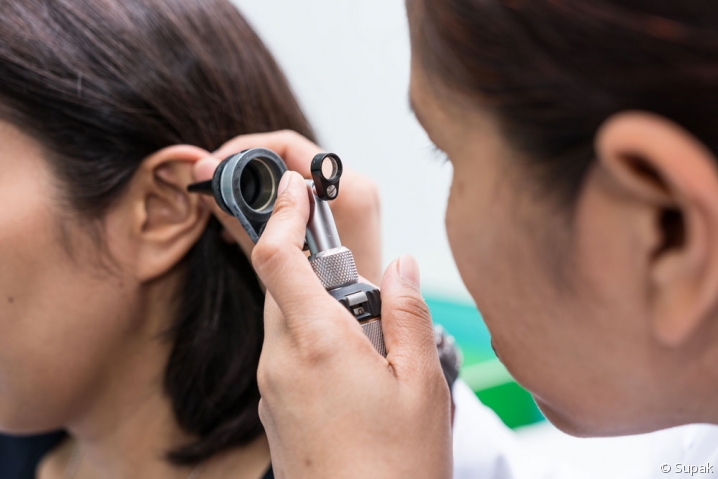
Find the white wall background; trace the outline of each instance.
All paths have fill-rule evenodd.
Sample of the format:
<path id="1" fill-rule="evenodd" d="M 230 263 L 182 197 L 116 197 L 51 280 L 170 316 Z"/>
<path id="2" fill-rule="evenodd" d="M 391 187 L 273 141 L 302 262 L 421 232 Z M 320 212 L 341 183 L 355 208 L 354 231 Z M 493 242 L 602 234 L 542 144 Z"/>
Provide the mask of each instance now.
<path id="1" fill-rule="evenodd" d="M 318 134 L 323 147 L 340 155 L 346 164 L 370 176 L 378 183 L 383 202 L 383 235 L 385 264 L 404 253 L 415 255 L 422 269 L 422 285 L 425 292 L 462 300 L 470 299 L 461 282 L 446 239 L 443 222 L 446 199 L 451 178 L 451 166 L 436 159 L 428 139 L 410 112 L 408 98 L 410 52 L 408 28 L 403 0 L 234 0 L 267 44 L 284 70 L 305 111 Z"/>

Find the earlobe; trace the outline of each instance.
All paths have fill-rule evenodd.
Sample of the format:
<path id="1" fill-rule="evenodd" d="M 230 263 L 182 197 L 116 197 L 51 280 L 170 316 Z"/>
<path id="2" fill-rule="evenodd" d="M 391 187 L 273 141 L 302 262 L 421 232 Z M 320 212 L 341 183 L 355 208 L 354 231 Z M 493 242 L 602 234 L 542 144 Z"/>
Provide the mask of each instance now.
<path id="1" fill-rule="evenodd" d="M 192 167 L 198 160 L 210 155 L 206 150 L 187 145 L 176 145 L 164 149 L 152 155 L 144 160 L 135 177 L 136 187 L 133 194 L 136 214 L 134 230 L 138 240 L 137 277 L 142 280 L 150 280 L 163 274 L 179 263 L 199 238 L 206 227 L 211 212 L 203 205 L 200 196 L 188 193 L 186 188 L 193 180 Z"/>
<path id="2" fill-rule="evenodd" d="M 621 194 L 630 201 L 639 203 L 652 219 L 651 239 L 644 244 L 652 244 L 651 248 L 643 252 L 647 266 L 645 290 L 648 294 L 650 325 L 656 339 L 666 346 L 678 347 L 699 331 L 708 318 L 713 315 L 718 306 L 718 174 L 716 158 L 699 140 L 679 126 L 660 116 L 641 112 L 629 112 L 617 115 L 606 121 L 598 133 L 595 146 L 599 164 Z"/>

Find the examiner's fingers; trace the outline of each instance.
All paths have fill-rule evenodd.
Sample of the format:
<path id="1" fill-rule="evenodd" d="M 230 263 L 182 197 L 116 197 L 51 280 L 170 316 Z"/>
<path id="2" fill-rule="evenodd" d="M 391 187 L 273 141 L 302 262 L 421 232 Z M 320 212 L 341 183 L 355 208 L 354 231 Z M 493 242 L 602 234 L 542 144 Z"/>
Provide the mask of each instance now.
<path id="1" fill-rule="evenodd" d="M 238 152 L 253 148 L 266 148 L 273 151 L 283 158 L 288 168 L 299 173 L 306 178 L 310 178 L 310 166 L 312 158 L 322 151 L 318 146 L 298 133 L 290 130 L 282 130 L 277 132 L 243 135 L 229 141 L 212 154 L 221 160 Z"/>
<path id="2" fill-rule="evenodd" d="M 339 303 L 329 298 L 320 281 L 312 269 L 303 251 L 310 207 L 307 186 L 303 178 L 296 172 L 286 172 L 280 183 L 277 197 L 272 215 L 252 253 L 252 263 L 259 277 L 284 313 L 288 326 L 297 321 L 307 323 L 317 318 L 322 319 L 326 315 L 318 314 L 317 305 L 327 305 L 331 308 L 339 308 Z"/>
<path id="3" fill-rule="evenodd" d="M 221 160 L 214 156 L 208 156 L 201 159 L 194 164 L 193 168 L 193 172 L 195 181 L 199 182 L 209 180 L 211 180 L 218 165 L 220 164 Z"/>
<path id="4" fill-rule="evenodd" d="M 382 324 L 385 342 L 388 353 L 387 359 L 396 367 L 402 367 L 416 364 L 417 358 L 428 358 L 432 362 L 437 356 L 431 314 L 420 292 L 420 277 L 418 265 L 413 257 L 405 255 L 394 262 L 387 268 L 382 283 Z"/>

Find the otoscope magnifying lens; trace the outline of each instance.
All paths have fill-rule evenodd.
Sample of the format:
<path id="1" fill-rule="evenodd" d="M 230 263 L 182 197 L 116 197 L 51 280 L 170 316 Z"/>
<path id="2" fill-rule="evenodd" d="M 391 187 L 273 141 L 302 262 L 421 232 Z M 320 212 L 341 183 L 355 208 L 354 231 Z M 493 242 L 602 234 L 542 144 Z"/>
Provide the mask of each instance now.
<path id="1" fill-rule="evenodd" d="M 240 186 L 242 197 L 248 206 L 257 212 L 261 212 L 273 206 L 276 194 L 275 176 L 267 163 L 260 158 L 256 158 L 247 164 L 241 174 L 240 179 Z"/>
<path id="2" fill-rule="evenodd" d="M 338 170 L 338 166 L 336 161 L 332 156 L 328 156 L 323 160 L 321 169 L 322 175 L 325 179 L 329 181 L 333 181 L 337 174 Z"/>
<path id="3" fill-rule="evenodd" d="M 247 203 L 249 205 L 253 207 L 256 203 L 259 196 L 259 192 L 258 183 L 260 182 L 260 178 L 255 168 L 248 167 L 244 169 L 240 178 L 240 185 L 243 197 Z"/>

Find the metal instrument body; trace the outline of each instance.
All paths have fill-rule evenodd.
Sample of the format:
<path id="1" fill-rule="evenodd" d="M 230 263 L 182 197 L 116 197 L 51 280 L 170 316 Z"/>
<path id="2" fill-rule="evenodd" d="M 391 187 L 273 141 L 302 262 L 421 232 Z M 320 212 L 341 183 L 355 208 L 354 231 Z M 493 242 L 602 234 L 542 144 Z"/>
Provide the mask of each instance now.
<path id="1" fill-rule="evenodd" d="M 326 290 L 345 307 L 357 319 L 365 333 L 380 354 L 386 357 L 386 351 L 381 324 L 381 299 L 379 289 L 364 283 L 360 283 L 353 255 L 350 250 L 341 245 L 332 214 L 326 202 L 317 195 L 314 181 L 307 180 L 308 187 L 311 188 L 310 202 L 311 208 L 310 218 L 307 229 L 307 241 L 311 254 L 309 261 Z"/>
<path id="2" fill-rule="evenodd" d="M 386 352 L 381 324 L 381 302 L 380 291 L 371 285 L 360 283 L 353 255 L 350 250 L 342 246 L 328 202 L 337 198 L 343 169 L 340 157 L 331 153 L 316 155 L 312 162 L 311 169 L 313 180 L 307 180 L 310 203 L 310 216 L 307 227 L 306 242 L 310 253 L 309 262 L 327 291 L 349 311 L 361 325 L 365 333 L 379 353 L 386 357 Z M 188 191 L 212 195 L 223 210 L 238 219 L 252 240 L 256 243 L 272 213 L 279 181 L 286 170 L 285 164 L 277 154 L 268 149 L 250 149 L 225 159 L 217 168 L 211 181 L 190 185 Z"/>

